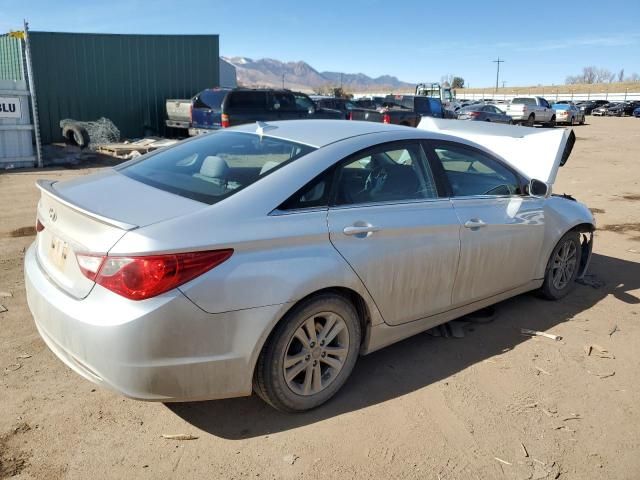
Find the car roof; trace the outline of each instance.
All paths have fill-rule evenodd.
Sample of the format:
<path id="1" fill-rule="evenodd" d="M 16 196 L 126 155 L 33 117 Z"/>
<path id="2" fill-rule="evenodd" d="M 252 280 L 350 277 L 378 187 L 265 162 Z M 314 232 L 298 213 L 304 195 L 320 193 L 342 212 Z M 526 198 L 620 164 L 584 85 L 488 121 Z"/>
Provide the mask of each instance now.
<path id="1" fill-rule="evenodd" d="M 409 127 L 372 122 L 323 119 L 310 119 L 306 120 L 296 120 L 265 122 L 260 122 L 264 136 L 278 138 L 319 148 L 348 138 L 382 132 L 397 131 L 406 132 Z M 258 122 L 234 127 L 230 130 L 253 133 L 260 133 Z M 425 135 L 414 129 L 418 138 Z"/>

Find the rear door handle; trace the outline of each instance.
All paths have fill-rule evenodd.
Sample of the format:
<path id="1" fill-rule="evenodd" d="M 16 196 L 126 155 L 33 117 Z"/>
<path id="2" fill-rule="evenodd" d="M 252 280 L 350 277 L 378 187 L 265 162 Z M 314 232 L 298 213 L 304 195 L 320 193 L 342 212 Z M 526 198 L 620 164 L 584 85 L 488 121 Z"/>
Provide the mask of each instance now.
<path id="1" fill-rule="evenodd" d="M 480 219 L 474 218 L 469 220 L 464 223 L 464 227 L 471 229 L 476 229 L 481 228 L 486 226 L 487 224 L 483 221 Z"/>
<path id="2" fill-rule="evenodd" d="M 375 232 L 380 231 L 380 228 L 372 225 L 351 225 L 353 226 L 348 226 L 343 229 L 343 233 L 348 236 L 356 236 L 364 238 Z"/>

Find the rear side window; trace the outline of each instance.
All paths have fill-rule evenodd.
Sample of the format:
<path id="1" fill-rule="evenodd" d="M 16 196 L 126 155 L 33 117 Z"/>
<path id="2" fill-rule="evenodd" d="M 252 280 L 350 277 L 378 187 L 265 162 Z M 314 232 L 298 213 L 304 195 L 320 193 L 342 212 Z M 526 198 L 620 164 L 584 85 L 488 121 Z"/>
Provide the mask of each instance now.
<path id="1" fill-rule="evenodd" d="M 194 108 L 208 108 L 217 111 L 221 110 L 221 105 L 224 99 L 228 92 L 223 90 L 205 90 L 194 98 Z"/>
<path id="2" fill-rule="evenodd" d="M 266 108 L 266 92 L 260 91 L 235 91 L 230 94 L 228 106 L 227 105 L 228 110 L 243 111 L 243 110 L 252 111 L 264 111 Z"/>
<path id="3" fill-rule="evenodd" d="M 189 141 L 184 142 L 143 159 L 122 165 L 118 169 L 122 174 L 153 187 L 202 202 L 212 204 L 230 196 L 264 177 L 278 168 L 307 154 L 316 149 L 312 147 L 283 140 L 247 133 L 220 131 Z"/>

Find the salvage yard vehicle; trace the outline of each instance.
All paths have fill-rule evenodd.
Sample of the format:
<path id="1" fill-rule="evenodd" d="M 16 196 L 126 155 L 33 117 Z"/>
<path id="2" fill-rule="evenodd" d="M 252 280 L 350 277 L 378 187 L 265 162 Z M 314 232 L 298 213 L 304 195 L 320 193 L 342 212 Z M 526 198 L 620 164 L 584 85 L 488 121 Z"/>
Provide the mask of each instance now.
<path id="1" fill-rule="evenodd" d="M 561 124 L 567 124 L 574 125 L 578 124 L 583 125 L 585 122 L 585 113 L 579 109 L 576 105 L 564 103 L 565 104 L 559 104 L 559 103 L 552 106 L 556 113 L 556 123 Z"/>
<path id="2" fill-rule="evenodd" d="M 475 104 L 477 105 L 471 105 L 461 108 L 457 112 L 457 119 L 462 120 L 483 121 L 501 123 L 512 124 L 513 122 L 510 116 L 509 116 L 497 107 L 492 105 Z"/>
<path id="3" fill-rule="evenodd" d="M 555 111 L 544 97 L 533 96 L 531 97 L 515 97 L 507 107 L 506 112 L 512 119 L 514 123 L 521 123 L 531 127 L 535 124 L 542 124 L 546 126 L 553 127 L 556 121 L 556 116 Z"/>
<path id="4" fill-rule="evenodd" d="M 605 116 L 607 115 L 607 111 L 610 107 L 614 107 L 617 103 L 606 103 L 602 104 L 598 107 L 592 110 L 591 115 L 596 116 Z"/>
<path id="5" fill-rule="evenodd" d="M 608 116 L 622 116 L 631 115 L 636 107 L 640 106 L 640 101 L 627 101 L 615 105 L 607 109 L 606 114 Z"/>
<path id="6" fill-rule="evenodd" d="M 303 119 L 344 119 L 344 114 L 339 111 L 316 107 L 315 103 L 306 94 L 287 90 L 238 88 L 234 89 L 216 88 L 204 90 L 193 98 L 191 113 L 191 126 L 188 134 L 192 136 L 209 132 L 216 129 L 225 128 L 258 121 L 269 121 Z"/>
<path id="7" fill-rule="evenodd" d="M 291 412 L 315 408 L 330 399 L 348 379 L 359 356 L 510 297 L 533 290 L 554 301 L 567 295 L 589 266 L 595 222 L 589 209 L 569 196 L 550 194 L 558 168 L 568 160 L 576 137 L 570 129 L 542 130 L 480 122 L 460 122 L 424 117 L 418 129 L 368 122 L 321 120 L 290 121 L 245 125 L 193 138 L 101 172 L 66 181 L 37 181 L 42 194 L 37 207 L 36 238 L 24 256 L 27 302 L 43 340 L 62 361 L 83 377 L 136 399 L 167 402 L 224 398 L 257 394 L 275 408 Z"/>
<path id="8" fill-rule="evenodd" d="M 165 121 L 166 126 L 171 128 L 186 129 L 190 128 L 192 99 L 167 99 L 165 102 L 165 106 L 167 115 L 167 119 Z"/>
<path id="9" fill-rule="evenodd" d="M 350 111 L 349 120 L 361 120 L 365 121 L 386 123 L 412 127 L 416 127 L 424 116 L 432 116 L 442 118 L 444 113 L 440 100 L 435 98 L 421 96 L 407 95 L 388 95 L 384 100 L 381 107 L 375 110 L 371 109 L 355 108 Z"/>

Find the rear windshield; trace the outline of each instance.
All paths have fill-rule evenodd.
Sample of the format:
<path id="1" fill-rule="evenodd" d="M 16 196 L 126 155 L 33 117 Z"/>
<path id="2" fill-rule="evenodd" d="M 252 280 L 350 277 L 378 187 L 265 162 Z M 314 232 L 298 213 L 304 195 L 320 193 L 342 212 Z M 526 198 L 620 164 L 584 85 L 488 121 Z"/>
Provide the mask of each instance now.
<path id="1" fill-rule="evenodd" d="M 511 103 L 515 104 L 536 105 L 536 102 L 535 98 L 530 98 L 525 97 L 521 98 L 514 98 Z"/>
<path id="2" fill-rule="evenodd" d="M 121 173 L 133 179 L 162 190 L 205 203 L 213 204 L 232 195 L 243 188 L 259 180 L 278 168 L 315 150 L 315 148 L 279 139 L 238 132 L 220 131 L 182 143 L 132 163 L 125 164 L 118 168 Z"/>
<path id="3" fill-rule="evenodd" d="M 570 109 L 570 105 L 566 104 L 554 104 L 553 107 L 553 109 L 558 110 L 568 110 Z"/>
<path id="4" fill-rule="evenodd" d="M 194 98 L 194 108 L 209 108 L 213 110 L 218 111 L 221 109 L 221 105 L 224 99 L 228 92 L 224 90 L 205 90 Z"/>
<path id="5" fill-rule="evenodd" d="M 431 106 L 429 98 L 421 97 L 415 97 L 415 110 L 417 113 L 424 114 L 430 114 L 431 112 Z"/>

